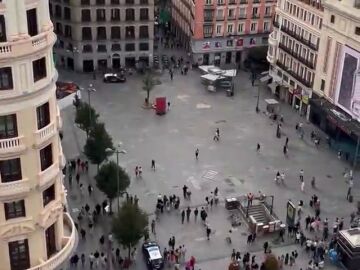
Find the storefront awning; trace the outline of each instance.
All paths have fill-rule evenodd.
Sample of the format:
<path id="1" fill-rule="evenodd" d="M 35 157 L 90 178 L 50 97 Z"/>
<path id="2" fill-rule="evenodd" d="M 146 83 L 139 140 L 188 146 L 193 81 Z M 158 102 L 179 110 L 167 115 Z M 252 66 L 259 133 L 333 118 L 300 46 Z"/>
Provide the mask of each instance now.
<path id="1" fill-rule="evenodd" d="M 263 76 L 261 79 L 260 77 L 260 82 L 265 82 L 271 79 L 272 77 L 270 75 L 267 75 Z"/>

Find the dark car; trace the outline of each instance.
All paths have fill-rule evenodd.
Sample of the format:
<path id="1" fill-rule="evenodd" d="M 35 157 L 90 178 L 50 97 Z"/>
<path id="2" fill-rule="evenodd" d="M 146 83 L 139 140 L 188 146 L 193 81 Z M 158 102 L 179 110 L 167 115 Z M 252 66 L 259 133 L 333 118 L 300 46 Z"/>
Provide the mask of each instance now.
<path id="1" fill-rule="evenodd" d="M 103 81 L 106 83 L 114 83 L 125 82 L 126 80 L 126 78 L 124 74 L 122 73 L 118 74 L 114 73 L 106 73 L 105 75 L 104 73 L 104 77 Z"/>
<path id="2" fill-rule="evenodd" d="M 145 242 L 142 247 L 143 252 L 146 263 L 149 269 L 153 270 L 154 269 L 162 269 L 164 264 L 163 258 L 161 252 L 159 245 L 155 242 L 153 241 L 149 241 L 151 242 Z"/>

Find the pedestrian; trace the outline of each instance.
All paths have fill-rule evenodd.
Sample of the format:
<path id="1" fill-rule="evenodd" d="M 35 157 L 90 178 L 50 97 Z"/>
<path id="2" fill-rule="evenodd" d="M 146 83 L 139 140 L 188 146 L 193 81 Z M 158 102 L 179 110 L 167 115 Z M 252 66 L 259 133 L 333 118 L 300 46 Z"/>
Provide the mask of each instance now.
<path id="1" fill-rule="evenodd" d="M 151 232 L 155 235 L 156 235 L 155 226 L 155 220 L 152 220 L 151 225 Z"/>
<path id="2" fill-rule="evenodd" d="M 261 144 L 257 143 L 256 153 L 257 151 L 259 154 L 261 146 L 259 145 Z"/>
<path id="3" fill-rule="evenodd" d="M 92 188 L 91 184 L 88 185 L 88 191 L 90 197 L 91 195 L 93 190 L 93 186 Z"/>
<path id="4" fill-rule="evenodd" d="M 183 196 L 185 200 L 187 197 L 187 192 L 188 188 L 185 184 L 183 187 Z"/>
<path id="5" fill-rule="evenodd" d="M 154 158 L 151 162 L 151 169 L 155 171 L 155 161 Z"/>
<path id="6" fill-rule="evenodd" d="M 72 175 L 70 171 L 68 178 L 70 188 L 72 185 Z"/>
<path id="7" fill-rule="evenodd" d="M 79 157 L 76 162 L 77 166 L 77 169 L 79 172 L 80 168 L 81 161 Z"/>
<path id="8" fill-rule="evenodd" d="M 101 245 L 102 246 L 103 246 L 105 242 L 105 238 L 103 234 L 99 239 L 99 241 Z"/>
<path id="9" fill-rule="evenodd" d="M 138 166 L 135 167 L 135 171 L 136 179 L 138 177 L 139 169 L 138 171 Z"/>
<path id="10" fill-rule="evenodd" d="M 195 151 L 195 157 L 197 161 L 198 159 L 199 153 L 199 149 L 197 148 Z"/>
<path id="11" fill-rule="evenodd" d="M 142 168 L 140 165 L 138 168 L 138 172 L 139 178 L 142 178 Z"/>
<path id="12" fill-rule="evenodd" d="M 169 112 L 170 108 L 170 101 L 168 101 L 167 104 L 167 109 Z"/>
<path id="13" fill-rule="evenodd" d="M 303 169 L 300 169 L 299 176 L 300 181 L 304 179 L 304 173 Z"/>
<path id="14" fill-rule="evenodd" d="M 207 226 L 206 229 L 207 240 L 211 240 L 210 239 L 211 230 L 209 226 Z"/>
<path id="15" fill-rule="evenodd" d="M 173 71 L 170 69 L 169 71 L 171 80 L 173 80 Z"/>
<path id="16" fill-rule="evenodd" d="M 340 149 L 337 154 L 338 159 L 340 160 L 342 156 L 342 152 Z"/>
<path id="17" fill-rule="evenodd" d="M 353 180 L 351 177 L 348 182 L 348 189 L 346 199 L 349 200 L 349 196 L 350 197 L 353 185 Z"/>
<path id="18" fill-rule="evenodd" d="M 283 153 L 286 157 L 287 153 L 287 147 L 285 144 L 283 147 Z"/>
<path id="19" fill-rule="evenodd" d="M 252 234 L 249 234 L 247 238 L 247 244 L 251 244 L 252 240 Z"/>
<path id="20" fill-rule="evenodd" d="M 85 170 L 87 174 L 89 169 L 89 165 L 88 161 L 85 161 Z"/>
<path id="21" fill-rule="evenodd" d="M 85 171 L 85 163 L 83 160 L 80 165 L 82 173 L 86 172 Z"/>
<path id="22" fill-rule="evenodd" d="M 195 208 L 194 213 L 194 217 L 195 223 L 197 220 L 198 212 L 199 212 L 197 208 Z"/>
<path id="23" fill-rule="evenodd" d="M 79 183 L 80 179 L 80 175 L 78 172 L 76 175 L 76 181 L 78 186 L 80 182 Z"/>
<path id="24" fill-rule="evenodd" d="M 85 255 L 83 252 L 81 255 L 81 260 L 82 268 L 84 268 L 85 264 Z"/>
<path id="25" fill-rule="evenodd" d="M 287 147 L 288 146 L 289 138 L 287 136 L 286 139 L 285 146 Z"/>
<path id="26" fill-rule="evenodd" d="M 186 216 L 187 222 L 189 222 L 191 211 L 190 207 L 188 207 L 186 211 Z"/>
<path id="27" fill-rule="evenodd" d="M 86 240 L 86 231 L 83 229 L 81 229 L 80 232 L 82 240 Z"/>
<path id="28" fill-rule="evenodd" d="M 175 242 L 176 244 L 175 240 L 175 236 L 172 236 L 171 240 L 172 244 L 172 248 L 174 251 L 175 247 Z"/>
<path id="29" fill-rule="evenodd" d="M 90 269 L 93 269 L 93 265 L 95 260 L 94 254 L 92 253 L 90 253 L 89 258 Z"/>
<path id="30" fill-rule="evenodd" d="M 84 188 L 82 183 L 80 183 L 79 187 L 80 191 L 80 195 L 83 196 L 84 194 Z"/>
<path id="31" fill-rule="evenodd" d="M 301 181 L 301 191 L 304 192 L 304 189 L 305 183 L 303 179 Z"/>
<path id="32" fill-rule="evenodd" d="M 185 210 L 182 210 L 181 215 L 181 220 L 182 224 L 184 224 L 185 214 Z"/>
<path id="33" fill-rule="evenodd" d="M 106 213 L 106 209 L 108 204 L 107 201 L 108 200 L 104 200 L 102 203 L 102 211 L 104 216 Z"/>
<path id="34" fill-rule="evenodd" d="M 95 209 L 97 215 L 100 215 L 101 211 L 101 207 L 100 204 L 96 204 Z"/>
<path id="35" fill-rule="evenodd" d="M 263 245 L 264 251 L 265 255 L 266 254 L 269 246 L 269 244 L 266 240 Z"/>

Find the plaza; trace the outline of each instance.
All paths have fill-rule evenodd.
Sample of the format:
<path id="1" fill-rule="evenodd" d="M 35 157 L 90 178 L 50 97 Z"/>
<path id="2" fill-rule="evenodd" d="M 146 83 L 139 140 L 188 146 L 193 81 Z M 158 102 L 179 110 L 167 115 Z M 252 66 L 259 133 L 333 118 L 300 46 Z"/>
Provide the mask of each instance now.
<path id="1" fill-rule="evenodd" d="M 139 204 L 149 215 L 150 223 L 153 218 L 157 196 L 175 194 L 181 198 L 181 209 L 189 205 L 192 209 L 206 205 L 205 198 L 218 186 L 221 203 L 208 212 L 210 225 L 214 232 L 208 242 L 203 226 L 194 222 L 192 214 L 189 223 L 181 224 L 181 218 L 179 213 L 162 214 L 156 226 L 156 239 L 162 248 L 167 247 L 168 239 L 174 235 L 177 245 L 184 244 L 187 249 L 187 257 L 195 256 L 201 269 L 224 269 L 228 267 L 231 252 L 233 248 L 240 250 L 242 254 L 248 250 L 259 253 L 256 260 L 261 263 L 262 242 L 270 237 L 260 238 L 250 247 L 246 245 L 247 228 L 244 223 L 234 232 L 232 245 L 227 244 L 225 240 L 227 232 L 231 227 L 223 202 L 227 198 L 260 191 L 268 195 L 274 195 L 274 211 L 284 223 L 286 219 L 286 203 L 290 198 L 295 204 L 300 200 L 304 200 L 304 215 L 314 214 L 308 203 L 314 192 L 318 195 L 321 202 L 321 218 L 327 217 L 331 225 L 337 217 L 345 217 L 345 228 L 348 228 L 350 214 L 355 210 L 355 206 L 346 200 L 347 185 L 343 176 L 344 169 L 350 165 L 337 158 L 335 153 L 327 147 L 323 136 L 322 144 L 316 148 L 310 138 L 310 132 L 314 130 L 322 134 L 286 104 L 280 104 L 284 120 L 281 139 L 276 138 L 276 125 L 265 113 L 265 98 L 271 97 L 270 91 L 260 85 L 251 86 L 250 74 L 240 70 L 235 80 L 235 97 L 227 97 L 225 91 L 209 93 L 201 83 L 200 74 L 197 70 L 190 70 L 187 76 L 181 75 L 179 70 L 175 71 L 173 81 L 166 70 L 159 76 L 161 83 L 151 91 L 150 100 L 164 95 L 171 104 L 169 112 L 162 116 L 156 115 L 154 111 L 142 107 L 146 93 L 142 89 L 142 78 L 138 75 L 128 75 L 126 84 L 104 84 L 100 78 L 93 80 L 89 74 L 80 74 L 59 70 L 59 79 L 65 81 L 74 81 L 85 89 L 91 82 L 96 90 L 91 96 L 91 104 L 97 111 L 113 139 L 114 145 L 120 142 L 127 153 L 119 156 L 119 165 L 126 169 L 131 178 L 131 182 L 128 192 L 139 197 Z M 63 150 L 67 159 L 84 158 L 81 152 L 86 139 L 85 133 L 74 125 L 74 108 L 70 106 L 62 110 L 63 124 Z M 76 211 L 88 200 L 91 208 L 104 200 L 104 196 L 97 189 L 93 198 L 83 198 L 75 186 L 70 189 L 65 178 L 65 185 L 68 190 L 68 201 L 71 214 L 76 220 Z M 103 224 L 94 231 L 95 236 L 84 241 L 79 240 L 77 254 L 85 253 L 87 255 L 95 250 L 102 231 L 109 232 L 109 223 L 104 220 Z M 296 267 L 305 269 L 308 259 L 299 246 L 293 248 L 293 239 L 283 244 L 292 248 L 274 247 L 274 251 L 285 252 L 297 249 L 301 255 Z M 96 172 L 96 165 L 90 167 L 89 177 L 81 176 L 81 182 L 89 181 L 95 187 L 94 176 Z M 274 181 L 277 171 L 286 172 L 285 185 L 277 185 Z M 305 133 L 304 139 L 300 139 L 295 130 L 295 124 L 303 121 Z M 187 185 L 192 193 L 190 201 L 182 199 L 182 186 Z M 300 191 L 299 170 L 304 169 L 305 193 Z M 143 166 L 143 179 L 135 179 L 134 170 L 137 165 Z M 133 269 L 145 269 L 141 252 Z M 288 158 L 282 152 L 286 137 L 290 138 Z M 255 112 L 258 88 L 260 87 L 260 113 Z M 214 142 L 213 138 L 216 128 L 220 129 L 220 142 Z M 316 191 L 311 187 L 310 182 L 312 176 L 316 177 Z M 152 159 L 156 160 L 156 172 L 150 169 Z M 353 190 L 355 201 L 358 188 L 356 181 Z M 199 160 L 195 159 L 194 151 L 199 148 Z M 257 142 L 262 146 L 260 152 L 256 153 Z M 325 269 L 332 269 L 328 262 Z M 82 98 L 87 101 L 85 92 Z"/>

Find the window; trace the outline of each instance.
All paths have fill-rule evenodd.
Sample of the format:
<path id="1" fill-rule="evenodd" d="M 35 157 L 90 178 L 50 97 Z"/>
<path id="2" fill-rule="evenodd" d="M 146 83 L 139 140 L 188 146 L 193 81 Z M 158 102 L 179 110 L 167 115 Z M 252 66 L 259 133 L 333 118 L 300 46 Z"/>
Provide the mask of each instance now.
<path id="1" fill-rule="evenodd" d="M 120 4 L 120 0 L 111 0 L 111 4 L 114 5 Z"/>
<path id="2" fill-rule="evenodd" d="M 121 45 L 117 43 L 113 43 L 115 44 L 112 44 L 111 50 L 114 51 L 121 51 Z"/>
<path id="3" fill-rule="evenodd" d="M 104 27 L 97 27 L 97 40 L 106 40 L 106 28 Z"/>
<path id="4" fill-rule="evenodd" d="M 230 39 L 229 41 L 228 39 L 226 43 L 227 47 L 232 47 L 233 45 L 233 40 Z"/>
<path id="5" fill-rule="evenodd" d="M 269 6 L 265 8 L 265 16 L 267 16 L 271 15 L 271 7 Z"/>
<path id="6" fill-rule="evenodd" d="M 143 5 L 147 5 L 148 4 L 148 0 L 140 0 L 140 4 Z"/>
<path id="7" fill-rule="evenodd" d="M 0 15 L 0 42 L 5 42 L 7 41 L 6 32 L 6 27 L 5 22 L 4 15 Z"/>
<path id="8" fill-rule="evenodd" d="M 135 51 L 135 44 L 133 43 L 127 43 L 125 46 L 125 51 Z"/>
<path id="9" fill-rule="evenodd" d="M 140 26 L 139 29 L 139 38 L 147 38 L 149 37 L 148 30 L 148 26 Z"/>
<path id="10" fill-rule="evenodd" d="M 126 0 L 125 3 L 128 4 L 134 4 L 134 0 Z"/>
<path id="11" fill-rule="evenodd" d="M 218 34 L 218 35 L 222 33 L 222 25 L 217 25 L 216 28 L 216 34 Z"/>
<path id="12" fill-rule="evenodd" d="M 333 15 L 331 15 L 330 20 L 331 23 L 335 23 L 335 16 Z"/>
<path id="13" fill-rule="evenodd" d="M 26 217 L 25 204 L 24 200 L 18 200 L 20 201 L 16 201 L 5 203 L 4 204 L 5 212 L 5 216 L 6 220 L 7 220 L 20 217 Z"/>
<path id="14" fill-rule="evenodd" d="M 105 0 L 96 0 L 96 5 L 104 5 L 105 4 Z"/>
<path id="15" fill-rule="evenodd" d="M 43 197 L 43 205 L 44 207 L 49 203 L 54 200 L 55 200 L 55 185 L 53 185 L 51 186 L 44 191 L 43 191 L 42 195 Z"/>
<path id="16" fill-rule="evenodd" d="M 18 136 L 17 127 L 17 121 L 16 114 L 12 114 L 10 115 L 6 115 L 0 116 L 0 139 L 3 139 L 16 137 Z"/>
<path id="17" fill-rule="evenodd" d="M 323 91 L 324 91 L 325 87 L 325 80 L 322 79 L 321 82 L 320 90 Z"/>
<path id="18" fill-rule="evenodd" d="M 38 34 L 38 30 L 37 19 L 36 9 L 29 9 L 31 10 L 27 10 L 27 17 L 28 33 L 30 36 L 34 36 Z"/>
<path id="19" fill-rule="evenodd" d="M 268 32 L 270 29 L 270 23 L 268 22 L 264 22 L 263 26 L 263 30 L 264 32 Z"/>
<path id="20" fill-rule="evenodd" d="M 212 4 L 212 0 L 206 0 L 205 3 L 205 5 L 211 5 Z"/>
<path id="21" fill-rule="evenodd" d="M 13 88 L 12 70 L 11 67 L 2 67 L 4 68 L 0 68 L 0 90 L 9 90 Z"/>
<path id="22" fill-rule="evenodd" d="M 92 40 L 92 35 L 91 28 L 89 27 L 83 27 L 82 30 L 82 40 Z"/>
<path id="23" fill-rule="evenodd" d="M 112 27 L 111 28 L 111 39 L 119 39 L 121 38 L 121 34 L 120 27 L 116 26 Z"/>
<path id="24" fill-rule="evenodd" d="M 19 270 L 26 269 L 30 268 L 30 263 L 29 252 L 28 241 L 29 240 L 25 239 L 23 240 L 10 242 L 8 243 L 9 253 L 10 260 L 11 270 Z"/>
<path id="25" fill-rule="evenodd" d="M 57 22 L 55 26 L 55 31 L 57 35 L 62 35 L 63 33 L 63 29 L 62 24 Z"/>
<path id="26" fill-rule="evenodd" d="M 233 31 L 233 24 L 228 24 L 227 27 L 227 33 L 232 33 Z"/>
<path id="27" fill-rule="evenodd" d="M 83 53 L 90 53 L 94 50 L 92 50 L 92 45 L 91 44 L 87 44 L 83 46 Z"/>
<path id="28" fill-rule="evenodd" d="M 81 5 L 90 5 L 90 0 L 81 0 Z"/>
<path id="29" fill-rule="evenodd" d="M 40 150 L 40 155 L 41 171 L 43 171 L 49 167 L 53 164 L 52 149 L 52 144 L 50 144 L 44 148 Z"/>
<path id="30" fill-rule="evenodd" d="M 213 32 L 213 28 L 212 26 L 204 25 L 203 29 L 203 33 L 204 37 L 211 37 Z"/>
<path id="31" fill-rule="evenodd" d="M 111 21 L 120 21 L 120 9 L 111 9 Z"/>
<path id="32" fill-rule="evenodd" d="M 134 9 L 128 9 L 130 8 L 126 9 L 125 16 L 125 20 L 127 21 L 131 21 L 135 20 L 135 13 Z"/>
<path id="33" fill-rule="evenodd" d="M 256 7 L 255 6 L 252 10 L 252 15 L 253 17 L 257 17 L 258 15 L 258 8 Z"/>
<path id="34" fill-rule="evenodd" d="M 240 8 L 239 11 L 239 18 L 246 18 L 246 9 L 244 8 Z"/>
<path id="35" fill-rule="evenodd" d="M 98 22 L 101 22 L 106 20 L 105 9 L 97 9 L 96 12 L 96 18 Z"/>
<path id="36" fill-rule="evenodd" d="M 107 48 L 105 44 L 99 44 L 97 48 L 97 51 L 100 52 L 107 52 Z"/>
<path id="37" fill-rule="evenodd" d="M 37 122 L 38 130 L 39 130 L 45 127 L 50 124 L 50 117 L 49 102 L 46 102 L 46 103 L 38 107 L 37 107 L 36 111 L 37 115 Z"/>
<path id="38" fill-rule="evenodd" d="M 235 9 L 233 8 L 231 9 L 229 9 L 228 12 L 228 17 L 230 18 L 234 18 L 235 16 Z"/>
<path id="39" fill-rule="evenodd" d="M 141 8 L 140 11 L 140 20 L 149 20 L 149 13 L 147 8 Z"/>
<path id="40" fill-rule="evenodd" d="M 64 7 L 64 19 L 67 20 L 71 20 L 71 11 L 69 7 Z"/>
<path id="41" fill-rule="evenodd" d="M 81 21 L 84 22 L 90 22 L 91 20 L 91 11 L 88 9 L 83 9 L 81 12 Z"/>
<path id="42" fill-rule="evenodd" d="M 245 24 L 241 23 L 239 24 L 238 25 L 238 32 L 241 33 L 244 31 L 244 25 Z"/>
<path id="43" fill-rule="evenodd" d="M 134 39 L 135 37 L 135 27 L 133 26 L 128 26 L 125 28 L 125 32 L 126 36 L 124 36 L 128 39 Z"/>
<path id="44" fill-rule="evenodd" d="M 355 27 L 355 35 L 360 35 L 360 27 Z"/>
<path id="45" fill-rule="evenodd" d="M 20 158 L 14 158 L 16 159 L 1 160 L 0 162 L 0 166 L 1 182 L 4 183 L 21 180 L 22 176 Z"/>
<path id="46" fill-rule="evenodd" d="M 142 51 L 148 51 L 149 49 L 149 44 L 147 43 L 139 43 L 139 50 Z"/>
<path id="47" fill-rule="evenodd" d="M 72 30 L 71 26 L 67 25 L 65 25 L 65 32 L 64 30 L 65 37 L 71 38 L 72 36 Z"/>
<path id="48" fill-rule="evenodd" d="M 47 76 L 46 65 L 46 59 L 44 56 L 43 58 L 33 61 L 33 76 L 34 82 L 35 82 L 44 78 Z"/>
<path id="49" fill-rule="evenodd" d="M 55 17 L 57 18 L 61 18 L 62 16 L 62 11 L 61 6 L 57 5 L 55 7 Z"/>
<path id="50" fill-rule="evenodd" d="M 251 23 L 251 26 L 250 31 L 253 31 L 251 32 L 256 31 L 257 25 L 257 23 Z"/>
<path id="51" fill-rule="evenodd" d="M 223 5 L 224 4 L 224 0 L 217 0 L 217 4 L 219 5 Z"/>

